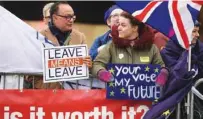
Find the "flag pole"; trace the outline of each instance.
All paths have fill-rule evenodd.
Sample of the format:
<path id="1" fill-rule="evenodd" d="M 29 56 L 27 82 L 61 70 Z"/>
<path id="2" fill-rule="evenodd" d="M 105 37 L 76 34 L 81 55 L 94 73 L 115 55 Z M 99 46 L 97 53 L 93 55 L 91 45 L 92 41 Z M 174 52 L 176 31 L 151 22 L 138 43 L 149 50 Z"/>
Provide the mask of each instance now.
<path id="1" fill-rule="evenodd" d="M 191 114 L 189 114 L 193 111 L 191 110 L 190 109 L 190 105 L 191 99 L 190 101 L 191 97 L 191 92 L 189 92 L 187 96 L 187 102 L 185 104 L 187 111 L 187 119 L 191 119 Z M 191 52 L 192 48 L 191 45 L 191 41 L 190 39 L 189 44 L 190 44 L 188 50 L 188 55 L 187 59 L 188 63 L 188 69 L 186 70 L 190 71 L 191 69 Z M 181 109 L 181 105 L 182 104 L 178 103 L 176 113 L 176 117 L 177 119 L 181 119 L 180 111 Z"/>
<path id="2" fill-rule="evenodd" d="M 190 43 L 188 51 L 188 71 L 192 70 L 191 69 L 191 40 Z"/>
<path id="3" fill-rule="evenodd" d="M 191 96 L 191 91 L 190 91 L 187 96 L 187 101 L 186 105 L 187 109 L 187 119 L 191 119 L 191 115 L 190 117 L 191 114 L 189 114 L 193 111 L 191 110 L 190 110 Z M 192 70 L 191 69 L 191 51 L 192 49 L 191 44 L 191 40 L 189 40 L 189 44 L 188 55 L 188 71 Z M 191 39 L 192 39 L 192 38 L 191 37 Z"/>

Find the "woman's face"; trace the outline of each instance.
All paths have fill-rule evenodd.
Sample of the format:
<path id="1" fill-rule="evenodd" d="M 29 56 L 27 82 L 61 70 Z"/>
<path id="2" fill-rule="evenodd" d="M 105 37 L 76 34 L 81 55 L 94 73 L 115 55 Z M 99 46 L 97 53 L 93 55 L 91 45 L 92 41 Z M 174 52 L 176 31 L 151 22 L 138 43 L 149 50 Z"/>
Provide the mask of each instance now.
<path id="1" fill-rule="evenodd" d="M 137 34 L 137 26 L 135 27 L 136 26 L 133 27 L 130 22 L 130 20 L 122 16 L 120 16 L 119 19 L 119 24 L 118 28 L 119 36 L 120 38 L 129 39 L 129 40 L 134 39 L 133 37 L 136 32 Z"/>
<path id="2" fill-rule="evenodd" d="M 192 44 L 195 43 L 196 43 L 196 42 L 199 37 L 199 27 L 197 27 L 195 26 L 192 32 L 192 36 L 193 40 L 192 39 Z"/>

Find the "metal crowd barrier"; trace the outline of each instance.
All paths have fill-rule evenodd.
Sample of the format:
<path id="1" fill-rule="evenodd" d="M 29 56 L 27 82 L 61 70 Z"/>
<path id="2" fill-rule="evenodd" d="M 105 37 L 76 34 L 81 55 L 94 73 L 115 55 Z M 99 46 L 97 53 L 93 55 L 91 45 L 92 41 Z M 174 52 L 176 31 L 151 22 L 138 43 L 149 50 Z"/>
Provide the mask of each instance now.
<path id="1" fill-rule="evenodd" d="M 24 75 L 18 74 L 11 74 L 1 73 L 0 76 L 0 89 L 20 89 L 18 90 L 23 89 L 23 80 L 24 82 L 23 78 L 24 80 Z M 11 78 L 9 79 L 7 79 L 8 77 L 15 77 L 15 82 L 14 84 L 13 82 L 14 80 L 11 80 Z M 10 84 L 10 86 L 7 86 L 7 84 Z M 11 88 L 12 87 L 14 88 Z"/>
<path id="2" fill-rule="evenodd" d="M 26 75 L 24 74 L 25 75 L 21 74 L 11 74 L 1 73 L 0 76 L 0 89 L 23 89 L 24 87 L 24 80 L 21 79 L 24 79 L 27 74 Z M 73 89 L 80 89 L 84 87 L 87 89 L 94 89 L 98 87 L 98 89 L 105 88 L 106 84 L 95 78 L 90 74 L 89 77 L 89 79 L 80 80 L 72 81 L 68 81 L 73 84 L 75 88 Z M 16 81 L 17 79 L 15 88 L 10 88 L 6 87 L 7 85 L 5 84 L 9 82 L 8 79 L 5 78 L 9 75 L 16 76 L 15 80 L 16 78 Z M 33 75 L 32 86 L 34 90 L 35 84 L 35 82 L 34 77 Z M 62 86 L 65 83 L 61 83 Z M 47 87 L 46 88 L 47 90 Z"/>
<path id="3" fill-rule="evenodd" d="M 190 112 L 190 119 L 193 119 L 194 117 L 194 95 L 195 95 L 200 99 L 203 101 L 203 94 L 202 94 L 195 88 L 198 86 L 202 83 L 203 83 L 203 78 L 202 78 L 198 80 L 197 80 L 193 87 L 192 88 L 191 95 L 191 99 Z"/>
<path id="4" fill-rule="evenodd" d="M 198 80 L 197 80 L 189 93 L 188 92 L 187 99 L 187 104 L 186 102 L 184 106 L 186 106 L 187 112 L 187 119 L 194 119 L 194 100 L 195 102 L 194 98 L 194 94 L 195 95 L 200 99 L 203 101 L 203 94 L 202 94 L 195 88 L 198 86 L 202 83 L 203 83 L 203 78 L 202 78 Z M 181 116 L 181 105 L 180 102 L 177 106 L 176 111 L 176 119 L 182 119 Z"/>

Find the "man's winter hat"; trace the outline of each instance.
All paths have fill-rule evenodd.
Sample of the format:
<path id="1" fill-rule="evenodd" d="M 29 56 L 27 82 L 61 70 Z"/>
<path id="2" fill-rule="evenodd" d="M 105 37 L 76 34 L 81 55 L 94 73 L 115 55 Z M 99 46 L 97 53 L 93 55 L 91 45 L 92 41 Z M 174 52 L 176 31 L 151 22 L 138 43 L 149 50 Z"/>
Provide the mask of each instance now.
<path id="1" fill-rule="evenodd" d="M 105 23 L 109 17 L 114 10 L 117 9 L 122 9 L 116 5 L 111 6 L 106 12 L 105 11 L 104 18 Z"/>

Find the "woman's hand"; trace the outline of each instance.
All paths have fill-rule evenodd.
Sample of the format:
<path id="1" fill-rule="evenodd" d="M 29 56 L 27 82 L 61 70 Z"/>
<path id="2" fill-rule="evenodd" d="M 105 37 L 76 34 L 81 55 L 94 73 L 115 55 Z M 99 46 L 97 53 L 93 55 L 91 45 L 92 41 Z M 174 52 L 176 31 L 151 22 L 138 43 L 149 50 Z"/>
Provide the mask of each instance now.
<path id="1" fill-rule="evenodd" d="M 101 81 L 108 82 L 115 80 L 114 79 L 114 78 L 110 72 L 104 69 L 100 70 L 98 73 L 98 77 Z"/>
<path id="2" fill-rule="evenodd" d="M 157 77 L 155 83 L 156 81 L 156 85 L 157 83 L 159 86 L 163 86 L 167 83 L 166 82 L 168 79 L 169 72 L 168 69 L 164 68 L 162 68 L 158 76 Z"/>

